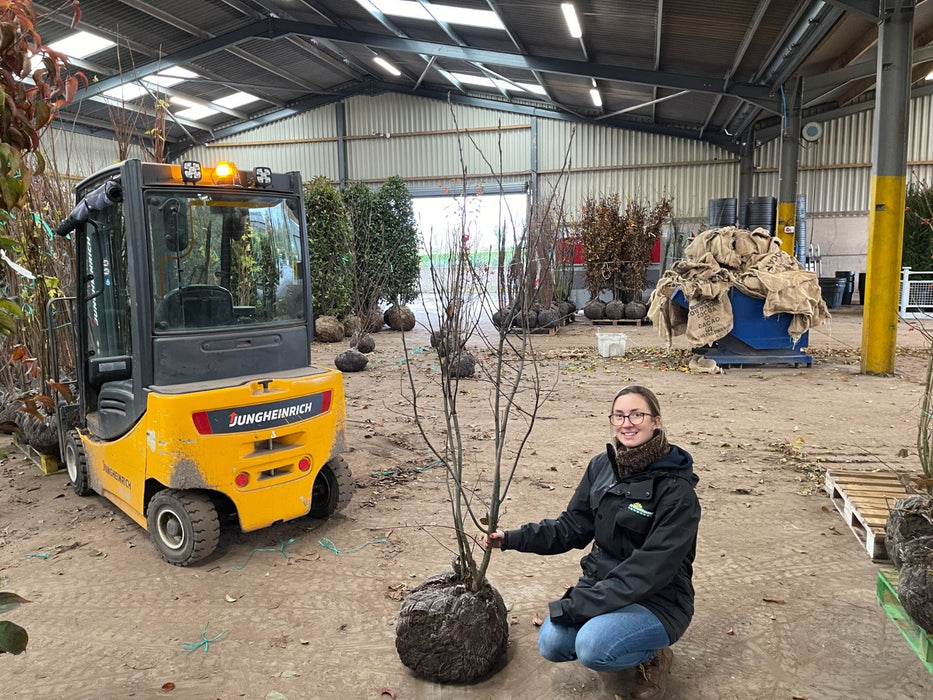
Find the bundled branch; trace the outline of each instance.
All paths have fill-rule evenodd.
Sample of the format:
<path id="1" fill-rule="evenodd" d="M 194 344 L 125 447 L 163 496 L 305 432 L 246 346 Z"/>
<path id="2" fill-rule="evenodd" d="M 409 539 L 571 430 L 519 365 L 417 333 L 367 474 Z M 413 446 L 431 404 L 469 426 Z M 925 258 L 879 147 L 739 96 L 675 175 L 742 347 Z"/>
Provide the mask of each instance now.
<path id="1" fill-rule="evenodd" d="M 653 206 L 638 199 L 629 199 L 622 210 L 619 195 L 614 194 L 597 199 L 589 196 L 584 202 L 581 218 L 577 225 L 577 232 L 581 239 L 586 260 L 585 284 L 592 298 L 597 298 L 604 289 L 611 291 L 614 299 L 637 298 L 647 285 L 647 271 L 654 245 L 660 239 L 664 225 L 671 216 L 673 199 L 666 196 Z"/>

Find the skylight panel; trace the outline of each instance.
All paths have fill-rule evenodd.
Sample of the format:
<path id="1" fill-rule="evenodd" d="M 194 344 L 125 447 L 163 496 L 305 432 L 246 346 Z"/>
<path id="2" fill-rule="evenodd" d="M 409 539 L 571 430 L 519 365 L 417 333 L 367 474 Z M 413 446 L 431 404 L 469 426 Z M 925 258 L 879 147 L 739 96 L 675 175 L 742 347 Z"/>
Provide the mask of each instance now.
<path id="1" fill-rule="evenodd" d="M 201 77 L 197 73 L 178 66 L 174 66 L 145 77 L 145 81 L 164 87 L 169 87 L 189 79 Z"/>
<path id="2" fill-rule="evenodd" d="M 430 9 L 437 19 L 450 23 L 476 27 L 496 29 L 505 29 L 504 25 L 496 13 L 488 10 L 480 10 L 444 5 L 432 5 Z"/>
<path id="3" fill-rule="evenodd" d="M 174 112 L 175 116 L 193 121 L 198 121 L 220 113 L 208 106 L 202 105 L 194 101 L 178 95 L 171 97 L 171 104 L 178 105 L 187 108 L 182 110 Z"/>
<path id="4" fill-rule="evenodd" d="M 544 88 L 539 85 L 514 81 L 510 81 L 469 74 L 457 73 L 450 73 L 451 77 L 463 84 L 473 85 L 483 87 L 498 89 L 515 92 L 518 91 L 524 91 L 544 95 L 546 94 Z"/>
<path id="5" fill-rule="evenodd" d="M 135 81 L 130 83 L 125 83 L 114 88 L 105 91 L 103 94 L 110 98 L 125 102 L 136 99 L 149 93 L 144 87 Z"/>
<path id="6" fill-rule="evenodd" d="M 546 95 L 547 93 L 544 87 L 538 84 L 535 84 L 519 82 L 520 83 L 516 83 L 525 90 L 525 91 L 541 95 Z"/>
<path id="7" fill-rule="evenodd" d="M 259 100 L 259 98 L 243 91 L 240 91 L 218 99 L 212 100 L 213 103 L 229 109 L 233 109 Z"/>
<path id="8" fill-rule="evenodd" d="M 457 79 L 460 83 L 466 84 L 492 88 L 497 87 L 493 80 L 487 77 L 458 73 L 452 73 L 453 77 Z"/>
<path id="9" fill-rule="evenodd" d="M 199 121 L 219 113 L 217 111 L 208 107 L 196 106 L 175 112 L 173 113 L 176 117 L 193 121 Z"/>
<path id="10" fill-rule="evenodd" d="M 73 34 L 48 44 L 48 48 L 76 59 L 82 59 L 115 45 L 114 41 L 83 31 L 79 31 Z"/>
<path id="11" fill-rule="evenodd" d="M 421 3 L 413 0 L 357 0 L 358 3 L 368 10 L 374 9 L 386 15 L 405 18 L 432 21 L 432 15 L 441 21 L 453 24 L 484 28 L 501 29 L 505 28 L 497 14 L 493 11 L 472 9 L 440 4 L 431 4 L 429 8 L 424 7 Z"/>

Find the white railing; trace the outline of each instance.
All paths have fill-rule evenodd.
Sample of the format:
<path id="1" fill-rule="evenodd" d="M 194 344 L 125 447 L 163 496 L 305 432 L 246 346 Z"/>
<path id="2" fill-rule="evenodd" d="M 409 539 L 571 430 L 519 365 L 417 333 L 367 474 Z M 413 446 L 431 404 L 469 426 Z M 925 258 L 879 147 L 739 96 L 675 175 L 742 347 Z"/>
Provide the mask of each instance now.
<path id="1" fill-rule="evenodd" d="M 933 317 L 933 271 L 912 271 L 910 267 L 903 267 L 902 272 L 898 313 L 903 318 L 913 319 Z"/>

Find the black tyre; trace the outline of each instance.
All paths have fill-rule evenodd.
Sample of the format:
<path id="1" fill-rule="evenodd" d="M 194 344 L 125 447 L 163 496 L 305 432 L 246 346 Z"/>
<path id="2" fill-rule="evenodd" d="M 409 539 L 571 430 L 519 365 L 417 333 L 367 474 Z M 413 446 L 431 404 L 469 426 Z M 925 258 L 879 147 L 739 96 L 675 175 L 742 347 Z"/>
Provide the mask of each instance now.
<path id="1" fill-rule="evenodd" d="M 89 484 L 88 468 L 86 454 L 80 436 L 76 430 L 70 430 L 67 435 L 63 452 L 67 473 L 75 493 L 80 496 L 87 496 L 94 493 Z"/>
<path id="2" fill-rule="evenodd" d="M 349 504 L 354 488 L 354 484 L 350 470 L 344 459 L 338 456 L 331 460 L 322 467 L 315 480 L 312 491 L 312 502 L 309 514 L 312 518 L 327 519 L 335 513 L 341 511 Z"/>
<path id="3" fill-rule="evenodd" d="M 219 541 L 220 525 L 216 508 L 209 497 L 200 493 L 167 489 L 157 493 L 150 501 L 147 516 L 148 531 L 153 542 L 163 559 L 176 566 L 187 566 L 203 559 L 214 551 Z"/>

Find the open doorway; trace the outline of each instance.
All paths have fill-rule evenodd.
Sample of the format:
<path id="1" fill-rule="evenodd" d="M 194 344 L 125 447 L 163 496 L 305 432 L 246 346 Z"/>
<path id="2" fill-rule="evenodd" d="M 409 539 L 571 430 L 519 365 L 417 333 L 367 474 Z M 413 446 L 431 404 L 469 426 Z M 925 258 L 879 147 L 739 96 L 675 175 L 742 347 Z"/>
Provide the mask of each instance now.
<path id="1" fill-rule="evenodd" d="M 491 291 L 495 294 L 500 241 L 504 250 L 506 266 L 511 260 L 516 246 L 524 235 L 527 223 L 527 196 L 524 192 L 512 193 L 500 193 L 463 196 L 417 196 L 413 198 L 413 210 L 421 236 L 421 297 L 412 307 L 418 322 L 427 325 L 429 319 L 436 324 L 437 302 L 432 281 L 431 268 L 439 269 L 447 267 L 450 253 L 462 237 L 468 248 L 474 265 L 483 268 Z"/>

